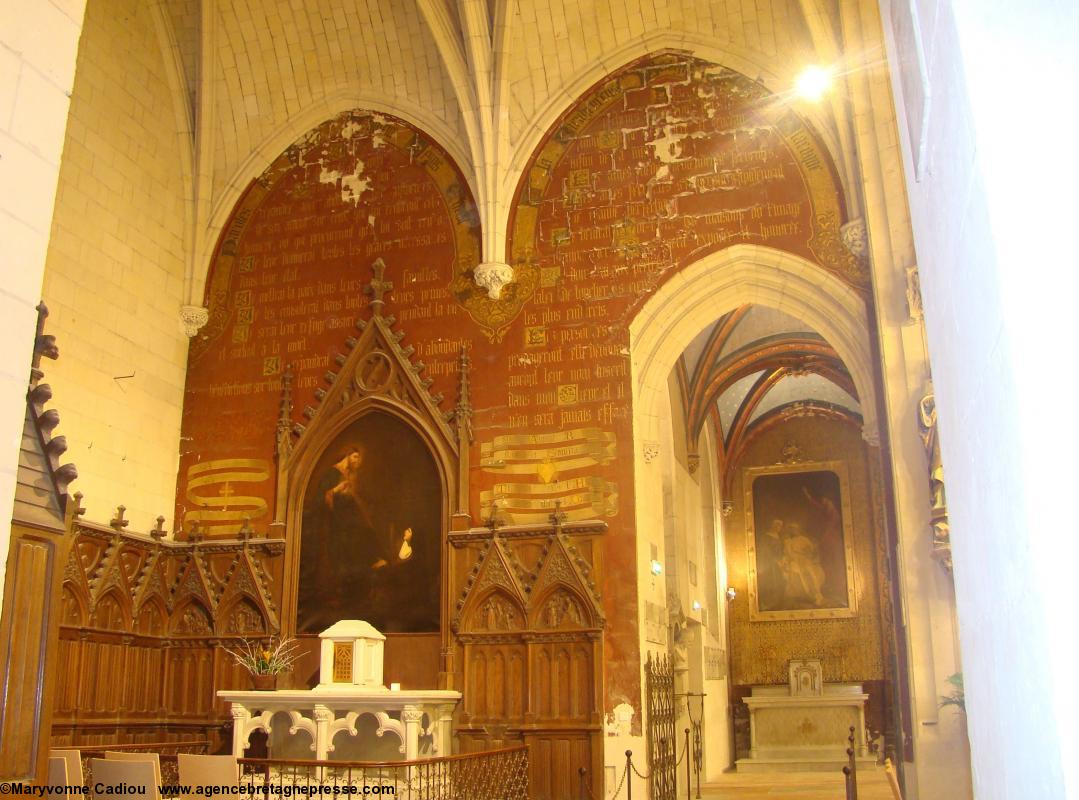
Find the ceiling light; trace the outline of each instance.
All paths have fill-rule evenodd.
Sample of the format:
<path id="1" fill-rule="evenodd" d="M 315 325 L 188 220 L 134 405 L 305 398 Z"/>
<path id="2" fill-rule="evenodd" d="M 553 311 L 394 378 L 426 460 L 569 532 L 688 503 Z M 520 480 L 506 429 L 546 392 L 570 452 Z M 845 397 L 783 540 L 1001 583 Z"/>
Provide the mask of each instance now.
<path id="1" fill-rule="evenodd" d="M 805 68 L 795 82 L 795 92 L 799 98 L 812 102 L 818 102 L 831 87 L 833 78 L 831 70 L 816 65 L 812 65 Z"/>

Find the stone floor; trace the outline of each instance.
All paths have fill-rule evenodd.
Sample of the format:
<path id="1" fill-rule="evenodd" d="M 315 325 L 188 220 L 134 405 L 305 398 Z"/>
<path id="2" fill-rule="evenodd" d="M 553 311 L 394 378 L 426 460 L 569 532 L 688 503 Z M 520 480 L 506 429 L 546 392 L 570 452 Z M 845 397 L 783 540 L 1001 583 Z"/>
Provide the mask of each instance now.
<path id="1" fill-rule="evenodd" d="M 845 800 L 844 778 L 842 774 L 816 773 L 783 773 L 749 774 L 732 772 L 725 774 L 715 782 L 702 786 L 702 800 L 746 800 L 752 798 L 782 798 L 802 800 Z M 858 800 L 893 800 L 883 768 L 858 771 Z"/>

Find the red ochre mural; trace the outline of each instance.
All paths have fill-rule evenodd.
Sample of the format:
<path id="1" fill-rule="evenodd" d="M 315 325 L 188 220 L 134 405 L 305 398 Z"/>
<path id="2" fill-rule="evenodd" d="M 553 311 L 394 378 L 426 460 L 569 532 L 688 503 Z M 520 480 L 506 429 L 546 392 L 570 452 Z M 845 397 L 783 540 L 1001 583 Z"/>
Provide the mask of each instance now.
<path id="1" fill-rule="evenodd" d="M 291 362 L 295 375 L 295 413 L 298 423 L 357 319 L 369 316 L 363 288 L 378 257 L 395 287 L 386 297 L 385 313 L 394 315 L 448 411 L 456 395 L 456 356 L 463 342 L 472 345 L 474 425 L 470 505 L 473 521 L 488 517 L 495 503 L 504 522 L 543 524 L 557 500 L 569 519 L 604 519 L 608 524 L 603 575 L 596 575 L 606 609 L 631 609 L 637 606 L 633 508 L 633 455 L 628 324 L 636 308 L 676 270 L 708 253 L 738 243 L 761 244 L 799 254 L 861 289 L 867 277 L 840 242 L 845 205 L 825 150 L 800 118 L 744 76 L 692 58 L 664 55 L 634 63 L 594 87 L 552 127 L 525 173 L 515 197 L 507 256 L 519 276 L 495 302 L 472 282 L 472 268 L 480 261 L 478 225 L 472 196 L 458 169 L 431 139 L 399 119 L 360 111 L 343 114 L 317 127 L 278 158 L 239 202 L 215 256 L 208 291 L 210 321 L 192 345 L 183 426 L 177 517 L 188 526 L 197 518 L 210 535 L 233 535 L 247 516 L 257 532 L 267 530 L 273 498 L 273 457 L 281 372 Z M 611 614 L 604 640 L 608 708 L 639 696 L 637 615 Z"/>
<path id="2" fill-rule="evenodd" d="M 354 111 L 325 122 L 287 149 L 249 188 L 235 210 L 218 246 L 208 283 L 209 322 L 191 344 L 185 402 L 177 516 L 187 528 L 197 522 L 208 535 L 235 535 L 247 517 L 260 532 L 272 521 L 274 444 L 283 370 L 291 364 L 298 421 L 348 337 L 356 334 L 355 321 L 368 313 L 363 287 L 371 278 L 370 264 L 380 256 L 388 266 L 386 278 L 394 282 L 394 314 L 413 339 L 424 342 L 417 350 L 435 384 L 431 390 L 455 397 L 457 340 L 446 337 L 465 318 L 448 290 L 457 263 L 478 264 L 479 232 L 474 202 L 464 179 L 442 149 L 408 124 L 387 115 Z"/>

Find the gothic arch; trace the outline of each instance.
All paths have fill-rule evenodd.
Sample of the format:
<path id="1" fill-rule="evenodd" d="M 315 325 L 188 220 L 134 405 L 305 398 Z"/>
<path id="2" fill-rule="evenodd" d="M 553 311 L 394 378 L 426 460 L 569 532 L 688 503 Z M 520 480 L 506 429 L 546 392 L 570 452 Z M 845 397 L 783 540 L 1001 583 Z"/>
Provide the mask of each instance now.
<path id="1" fill-rule="evenodd" d="M 72 581 L 65 581 L 61 593 L 61 620 L 62 624 L 74 627 L 81 627 L 87 624 L 88 615 L 86 598 L 80 587 Z"/>
<path id="2" fill-rule="evenodd" d="M 802 257 L 763 246 L 736 245 L 708 255 L 672 275 L 638 311 L 630 325 L 635 441 L 660 441 L 659 410 L 668 393 L 667 381 L 678 357 L 700 331 L 723 314 L 743 304 L 753 303 L 779 310 L 803 320 L 828 341 L 850 371 L 864 415 L 863 435 L 872 442 L 877 435 L 876 395 L 866 307 L 861 295 L 834 276 Z"/>
<path id="3" fill-rule="evenodd" d="M 501 194 L 507 201 L 499 205 L 499 218 L 486 223 L 498 225 L 503 234 L 503 247 L 511 235 L 508 227 L 514 205 L 511 201 L 534 155 L 550 134 L 557 121 L 596 85 L 630 66 L 636 61 L 668 51 L 682 53 L 730 69 L 756 81 L 777 96 L 789 92 L 795 77 L 795 65 L 779 64 L 762 53 L 732 45 L 719 46 L 709 37 L 669 30 L 655 32 L 631 42 L 580 69 L 544 102 L 523 127 L 521 138 L 513 144 L 511 156 L 501 183 Z M 824 144 L 839 176 L 845 199 L 857 196 L 858 191 L 849 166 L 851 160 L 835 133 L 835 125 L 845 125 L 817 107 L 799 109 Z"/>
<path id="4" fill-rule="evenodd" d="M 116 587 L 112 587 L 103 594 L 94 605 L 89 622 L 90 626 L 108 630 L 129 630 L 132 619 L 130 598 L 126 596 Z"/>
<path id="5" fill-rule="evenodd" d="M 299 593 L 301 543 L 303 501 L 320 457 L 342 432 L 359 419 L 373 413 L 386 414 L 402 422 L 416 435 L 426 448 L 436 468 L 440 481 L 442 530 L 440 579 L 445 585 L 448 560 L 445 532 L 449 530 L 450 517 L 454 510 L 452 504 L 456 494 L 456 453 L 452 444 L 424 414 L 404 403 L 386 396 L 369 396 L 358 400 L 321 425 L 313 424 L 301 439 L 290 459 L 287 469 L 287 529 L 290 533 L 286 546 L 286 559 L 284 587 L 284 632 L 295 633 Z M 440 604 L 441 627 L 445 636 L 448 619 L 445 597 Z"/>
<path id="6" fill-rule="evenodd" d="M 213 616 L 209 609 L 199 600 L 193 597 L 174 609 L 170 623 L 170 632 L 177 635 L 204 636 L 213 636 Z"/>
<path id="7" fill-rule="evenodd" d="M 463 614 L 463 623 L 460 627 L 462 633 L 509 631 L 517 631 L 524 627 L 527 616 L 526 608 L 511 593 L 500 587 L 493 587 L 478 597 L 471 598 Z"/>
<path id="8" fill-rule="evenodd" d="M 566 626 L 581 628 L 599 627 L 592 611 L 592 603 L 579 592 L 577 588 L 567 583 L 559 581 L 548 585 L 531 603 L 529 625 L 531 629 L 548 629 Z"/>
<path id="9" fill-rule="evenodd" d="M 265 616 L 258 600 L 245 592 L 239 592 L 234 594 L 226 606 L 219 609 L 216 620 L 216 631 L 217 635 L 242 636 L 250 636 L 254 634 L 267 634 L 271 632 Z"/>
<path id="10" fill-rule="evenodd" d="M 142 603 L 135 617 L 135 632 L 145 635 L 162 636 L 167 634 L 168 624 L 168 615 L 164 604 L 155 594 Z"/>
<path id="11" fill-rule="evenodd" d="M 476 191 L 472 160 L 466 149 L 461 146 L 462 136 L 424 107 L 404 97 L 382 95 L 345 89 L 333 92 L 287 119 L 248 155 L 229 178 L 213 202 L 199 252 L 195 254 L 195 269 L 189 294 L 192 303 L 201 304 L 205 293 L 205 286 L 220 234 L 227 224 L 248 186 L 294 142 L 306 133 L 343 112 L 358 109 L 391 114 L 412 125 L 441 148 L 457 166 L 475 197 Z"/>

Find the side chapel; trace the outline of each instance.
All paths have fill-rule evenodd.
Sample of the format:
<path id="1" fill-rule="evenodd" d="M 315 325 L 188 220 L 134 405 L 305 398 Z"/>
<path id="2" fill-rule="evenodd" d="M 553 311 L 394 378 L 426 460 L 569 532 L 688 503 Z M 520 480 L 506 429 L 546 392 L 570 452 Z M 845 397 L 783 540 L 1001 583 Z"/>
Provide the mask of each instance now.
<path id="1" fill-rule="evenodd" d="M 877 4 L 765 0 L 731 3 L 438 2 L 86 0 L 36 326 L 25 395 L 0 634 L 4 686 L 0 778 L 41 781 L 49 749 L 199 742 L 204 752 L 275 759 L 402 760 L 527 746 L 532 798 L 610 797 L 623 783 L 626 750 L 652 779 L 627 778 L 657 800 L 686 790 L 678 760 L 684 728 L 703 783 L 727 774 L 838 767 L 848 740 L 867 775 L 889 758 L 908 798 L 972 797 L 964 719 L 936 705 L 960 665 L 944 472 L 894 106 L 873 95 L 892 75 L 883 57 L 838 76 L 833 96 L 815 104 L 789 90 L 800 66 L 826 54 L 885 51 Z M 299 659 L 277 679 L 277 700 L 259 699 L 228 649 L 294 637 Z M 342 683 L 372 709 L 327 701 Z"/>

